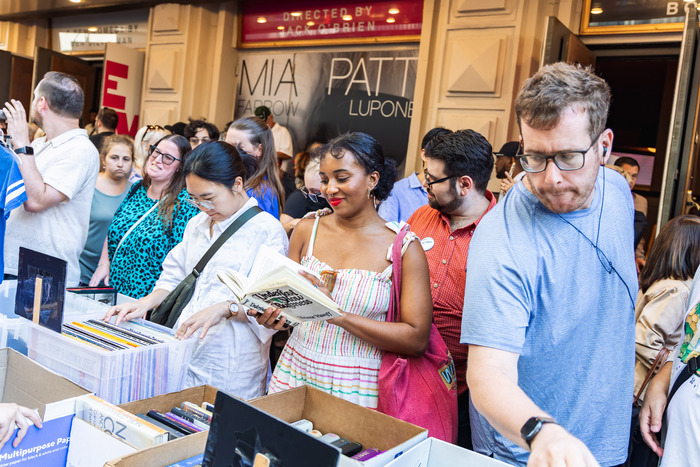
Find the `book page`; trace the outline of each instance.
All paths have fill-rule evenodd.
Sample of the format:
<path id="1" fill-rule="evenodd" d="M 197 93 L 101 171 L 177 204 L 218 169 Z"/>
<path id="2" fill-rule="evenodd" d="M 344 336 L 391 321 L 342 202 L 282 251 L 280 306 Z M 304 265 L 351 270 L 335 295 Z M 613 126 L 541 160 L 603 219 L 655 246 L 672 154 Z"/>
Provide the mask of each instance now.
<path id="1" fill-rule="evenodd" d="M 239 302 L 243 299 L 248 288 L 249 279 L 243 274 L 237 271 L 235 271 L 229 268 L 225 268 L 217 271 L 217 276 L 220 281 L 229 288 Z"/>
<path id="2" fill-rule="evenodd" d="M 289 286 L 301 292 L 312 300 L 321 304 L 326 307 L 337 310 L 339 306 L 331 299 L 317 288 L 312 285 L 307 279 L 296 273 L 291 273 L 287 268 L 280 268 L 273 271 L 263 280 L 256 282 L 253 286 L 251 290 L 248 290 L 248 295 L 255 293 L 285 286 Z"/>
<path id="3" fill-rule="evenodd" d="M 277 269 L 284 267 L 298 276 L 303 279 L 298 273 L 300 269 L 319 278 L 318 274 L 287 257 L 279 253 L 266 245 L 262 245 L 258 251 L 254 264 L 249 275 L 250 282 L 253 283 L 262 278 L 264 278 Z"/>

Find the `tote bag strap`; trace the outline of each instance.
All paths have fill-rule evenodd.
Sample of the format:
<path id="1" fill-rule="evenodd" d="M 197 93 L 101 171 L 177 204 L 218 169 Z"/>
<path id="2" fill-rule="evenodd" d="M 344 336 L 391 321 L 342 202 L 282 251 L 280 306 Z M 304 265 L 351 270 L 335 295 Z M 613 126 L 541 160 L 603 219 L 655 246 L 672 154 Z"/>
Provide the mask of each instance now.
<path id="1" fill-rule="evenodd" d="M 218 250 L 240 227 L 253 217 L 262 212 L 262 209 L 257 206 L 253 206 L 248 209 L 228 227 L 207 251 L 196 265 L 192 271 L 192 275 L 197 279 L 206 265 L 212 257 Z"/>
<path id="2" fill-rule="evenodd" d="M 400 230 L 396 237 L 392 247 L 392 278 L 389 308 L 387 314 L 387 322 L 393 322 L 400 321 L 400 305 L 402 266 L 402 249 L 404 239 L 409 232 L 408 226 L 406 226 Z"/>
<path id="3" fill-rule="evenodd" d="M 671 350 L 663 346 L 657 355 L 644 380 L 633 400 L 633 404 L 637 404 L 647 385 L 658 369 L 665 364 L 668 356 Z"/>
<path id="4" fill-rule="evenodd" d="M 163 199 L 157 202 L 144 214 L 132 225 L 122 237 L 119 242 L 112 257 L 112 258 L 116 258 L 118 252 L 123 243 L 132 231 L 151 214 L 167 197 L 167 194 Z"/>
<path id="5" fill-rule="evenodd" d="M 677 377 L 675 382 L 669 393 L 666 403 L 666 411 L 668 408 L 668 406 L 672 398 L 683 383 L 689 379 L 697 371 L 700 366 L 700 356 L 696 356 L 688 361 L 685 368 L 681 372 Z"/>

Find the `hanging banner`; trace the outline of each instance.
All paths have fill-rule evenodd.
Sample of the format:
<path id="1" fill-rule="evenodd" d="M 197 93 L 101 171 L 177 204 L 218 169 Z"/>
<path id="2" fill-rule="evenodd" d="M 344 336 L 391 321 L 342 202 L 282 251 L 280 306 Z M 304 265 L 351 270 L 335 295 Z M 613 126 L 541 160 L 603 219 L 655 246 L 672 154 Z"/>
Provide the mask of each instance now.
<path id="1" fill-rule="evenodd" d="M 53 50 L 65 53 L 74 52 L 93 52 L 100 53 L 108 42 L 124 45 L 133 48 L 145 48 L 147 37 L 149 9 L 144 9 L 121 12 L 114 12 L 98 14 L 85 14 L 54 17 L 51 21 L 52 41 Z"/>
<path id="2" fill-rule="evenodd" d="M 134 137 L 139 128 L 139 117 L 145 53 L 122 45 L 108 43 L 105 47 L 104 70 L 101 91 L 101 107 L 108 107 L 114 109 L 119 117 L 117 129 L 117 134 L 127 134 Z"/>
<path id="3" fill-rule="evenodd" d="M 277 54 L 273 55 L 241 53 L 237 75 L 237 95 L 235 118 L 252 116 L 256 107 L 264 105 L 271 109 L 275 121 L 288 128 L 291 134 L 295 153 L 303 150 L 312 142 L 324 143 L 343 132 L 356 131 L 368 133 L 380 142 L 386 155 L 394 159 L 400 166 L 405 162 L 417 69 L 418 48 L 397 50 L 362 52 Z"/>
<path id="4" fill-rule="evenodd" d="M 418 41 L 422 26 L 423 0 L 364 1 L 332 0 L 301 0 L 294 2 L 245 0 L 242 9 L 241 47 L 291 46 L 311 41 L 317 44 L 330 40 L 330 43 L 389 42 L 405 42 Z"/>

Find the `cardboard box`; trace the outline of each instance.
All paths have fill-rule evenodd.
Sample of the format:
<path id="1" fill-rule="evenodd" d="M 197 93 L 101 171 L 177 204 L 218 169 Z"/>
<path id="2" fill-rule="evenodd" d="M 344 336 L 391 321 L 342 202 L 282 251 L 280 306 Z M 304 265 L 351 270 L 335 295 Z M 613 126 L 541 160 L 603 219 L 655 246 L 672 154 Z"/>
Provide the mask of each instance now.
<path id="1" fill-rule="evenodd" d="M 116 458 L 106 463 L 104 467 L 134 467 L 147 465 L 151 467 L 164 467 L 204 452 L 209 432 L 205 431 L 180 438 L 127 455 Z M 135 414 L 144 413 L 154 409 L 163 413 L 168 411 L 175 406 L 179 406 L 182 402 L 187 401 L 200 405 L 204 402 L 214 403 L 218 390 L 212 386 L 204 385 L 146 399 L 127 403 L 120 405 L 123 409 Z"/>
<path id="2" fill-rule="evenodd" d="M 65 378 L 45 368 L 13 350 L 5 348 L 0 350 L 0 401 L 13 403 L 38 410 L 44 423 L 42 430 L 31 426 L 17 449 L 13 448 L 10 440 L 0 451 L 0 466 L 10 465 L 33 466 L 65 466 L 69 444 L 71 423 L 75 408 L 75 398 L 90 392 Z"/>
<path id="3" fill-rule="evenodd" d="M 506 463 L 440 440 L 433 438 L 428 438 L 403 454 L 401 457 L 387 464 L 386 467 L 440 467 L 448 465 L 467 465 L 471 467 L 508 467 Z"/>
<path id="4" fill-rule="evenodd" d="M 301 387 L 248 401 L 252 405 L 288 423 L 303 419 L 311 420 L 315 428 L 323 433 L 331 432 L 347 439 L 361 443 L 364 449 L 373 447 L 386 452 L 364 462 L 360 462 L 345 456 L 340 456 L 339 466 L 369 467 L 382 466 L 427 438 L 427 430 L 370 409 L 365 408 L 308 386 Z"/>
<path id="5" fill-rule="evenodd" d="M 427 430 L 352 403 L 310 387 L 305 386 L 248 401 L 248 404 L 280 419 L 280 423 L 290 423 L 304 418 L 313 422 L 315 428 L 325 433 L 332 432 L 351 440 L 359 442 L 366 448 L 375 447 L 385 452 L 363 463 L 341 455 L 338 466 L 367 467 L 375 467 L 384 465 L 427 438 Z M 208 431 L 191 435 L 123 457 L 108 462 L 104 467 L 133 467 L 147 465 L 151 467 L 164 467 L 204 452 Z M 186 400 L 197 403 L 203 401 L 214 402 L 216 390 L 208 385 L 179 392 L 121 405 L 126 410 L 137 413 L 148 407 L 163 410 Z"/>

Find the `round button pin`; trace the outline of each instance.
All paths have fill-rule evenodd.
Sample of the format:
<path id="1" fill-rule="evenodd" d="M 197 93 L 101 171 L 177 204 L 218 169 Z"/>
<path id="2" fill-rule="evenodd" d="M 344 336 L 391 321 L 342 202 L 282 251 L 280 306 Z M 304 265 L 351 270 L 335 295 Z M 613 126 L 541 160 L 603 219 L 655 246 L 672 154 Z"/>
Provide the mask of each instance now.
<path id="1" fill-rule="evenodd" d="M 426 237 L 421 240 L 421 244 L 425 252 L 429 250 L 434 247 L 435 242 L 433 241 L 435 240 L 430 237 Z"/>

